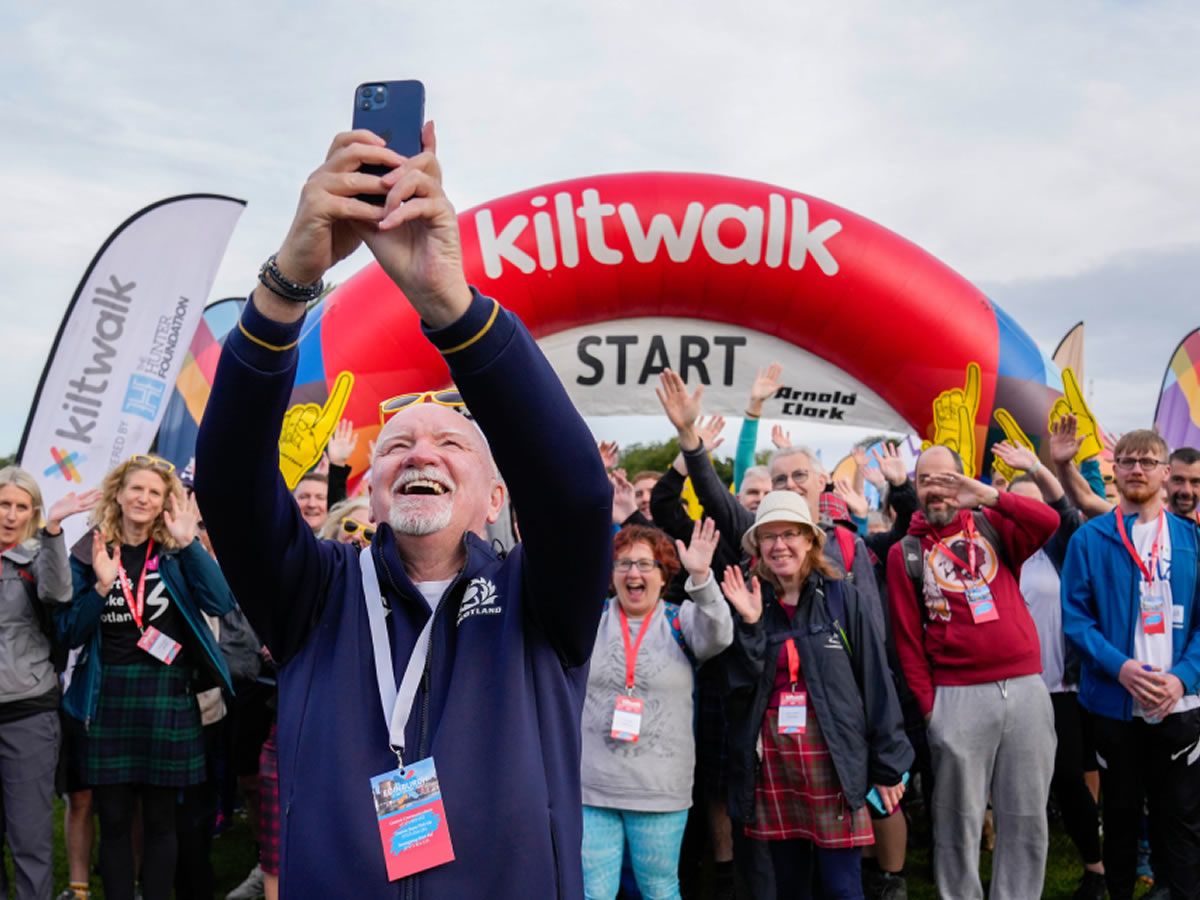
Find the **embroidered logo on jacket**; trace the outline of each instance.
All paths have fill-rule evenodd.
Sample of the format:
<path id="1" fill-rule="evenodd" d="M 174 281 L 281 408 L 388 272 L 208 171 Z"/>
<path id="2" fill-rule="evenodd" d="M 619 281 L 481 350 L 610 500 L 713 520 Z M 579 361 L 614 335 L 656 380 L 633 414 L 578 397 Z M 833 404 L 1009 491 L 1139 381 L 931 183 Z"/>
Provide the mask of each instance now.
<path id="1" fill-rule="evenodd" d="M 493 615 L 502 613 L 502 606 L 497 603 L 497 588 L 488 578 L 478 577 L 471 580 L 466 589 L 459 611 L 456 624 L 460 625 L 468 617 L 479 615 Z"/>

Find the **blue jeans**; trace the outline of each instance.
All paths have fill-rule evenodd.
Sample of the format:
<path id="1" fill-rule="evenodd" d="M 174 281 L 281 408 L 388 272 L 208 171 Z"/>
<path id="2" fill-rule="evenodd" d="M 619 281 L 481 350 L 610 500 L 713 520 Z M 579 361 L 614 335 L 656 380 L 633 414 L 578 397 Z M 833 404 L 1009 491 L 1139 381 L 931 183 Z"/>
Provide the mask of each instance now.
<path id="1" fill-rule="evenodd" d="M 627 840 L 638 886 L 645 900 L 680 900 L 678 873 L 680 851 L 687 818 L 687 811 L 659 813 L 630 811 L 595 807 L 584 805 L 583 810 L 583 835 L 582 854 L 585 896 L 589 900 L 612 900 L 617 894 L 625 844 Z"/>

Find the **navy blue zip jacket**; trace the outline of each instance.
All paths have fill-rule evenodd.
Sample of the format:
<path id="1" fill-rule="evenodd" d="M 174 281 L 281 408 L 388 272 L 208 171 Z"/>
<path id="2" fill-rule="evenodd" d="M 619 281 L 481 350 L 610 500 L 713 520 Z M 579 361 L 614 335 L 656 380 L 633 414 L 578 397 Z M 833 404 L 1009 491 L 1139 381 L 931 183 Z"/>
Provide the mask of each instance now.
<path id="1" fill-rule="evenodd" d="M 201 652 L 197 661 L 216 683 L 232 696 L 233 690 L 227 665 L 210 628 L 200 615 L 201 611 L 221 617 L 235 608 L 236 603 L 221 572 L 197 539 L 186 547 L 160 553 L 160 576 Z M 56 611 L 56 627 L 60 642 L 71 648 L 82 648 L 63 706 L 66 713 L 86 724 L 93 718 L 98 705 L 101 685 L 101 632 L 100 621 L 107 599 L 97 593 L 94 586 L 97 579 L 91 564 L 91 534 L 85 540 L 77 543 L 70 558 L 73 586 L 73 601 Z"/>
<path id="2" fill-rule="evenodd" d="M 253 627 L 280 663 L 278 725 L 281 803 L 281 893 L 288 898 L 399 898 L 428 900 L 582 898 L 580 724 L 587 672 L 611 568 L 611 489 L 591 435 L 528 332 L 514 315 L 476 292 L 471 307 L 455 324 L 425 333 L 448 361 L 455 383 L 487 437 L 518 514 L 523 541 L 503 560 L 473 534 L 464 535 L 468 560 L 435 615 L 429 660 L 406 730 L 407 761 L 434 756 L 456 860 L 393 883 L 388 878 L 368 779 L 396 767 L 380 703 L 357 553 L 345 545 L 317 540 L 302 519 L 277 467 L 280 426 L 295 378 L 300 325 L 268 321 L 249 304 L 223 349 L 197 444 L 196 491 L 221 564 Z M 397 682 L 430 610 L 406 574 L 389 526 L 378 528 L 372 552 L 389 614 Z M 491 615 L 469 614 L 489 595 Z"/>

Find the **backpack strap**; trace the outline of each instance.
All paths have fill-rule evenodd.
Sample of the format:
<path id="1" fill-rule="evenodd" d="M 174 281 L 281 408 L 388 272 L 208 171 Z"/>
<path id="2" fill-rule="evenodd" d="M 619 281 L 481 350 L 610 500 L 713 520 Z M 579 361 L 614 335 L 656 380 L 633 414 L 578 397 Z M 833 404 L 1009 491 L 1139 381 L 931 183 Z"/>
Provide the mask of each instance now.
<path id="1" fill-rule="evenodd" d="M 914 535 L 906 534 L 901 540 L 901 549 L 906 572 L 913 585 L 916 598 L 920 605 L 923 595 L 923 578 L 924 570 L 923 551 L 921 545 L 920 538 Z"/>
<path id="2" fill-rule="evenodd" d="M 687 644 L 682 629 L 680 617 L 681 609 L 679 604 L 664 601 L 663 606 L 665 616 L 670 627 L 673 638 L 692 664 L 696 666 L 696 660 L 690 648 Z"/>
<path id="3" fill-rule="evenodd" d="M 848 581 L 853 582 L 854 578 L 853 571 L 856 549 L 855 535 L 846 527 L 837 524 L 834 528 L 834 535 L 841 553 L 843 568 Z"/>

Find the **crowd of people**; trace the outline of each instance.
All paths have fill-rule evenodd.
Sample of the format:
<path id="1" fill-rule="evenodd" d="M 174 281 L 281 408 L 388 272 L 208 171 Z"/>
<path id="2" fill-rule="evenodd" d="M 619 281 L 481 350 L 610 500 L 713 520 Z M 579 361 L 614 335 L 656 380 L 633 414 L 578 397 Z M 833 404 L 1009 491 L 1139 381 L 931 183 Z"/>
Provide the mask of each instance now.
<path id="1" fill-rule="evenodd" d="M 664 370 L 655 389 L 680 448 L 667 472 L 625 472 L 616 445 L 597 445 L 527 330 L 500 304 L 465 283 L 454 210 L 443 193 L 431 126 L 421 155 L 405 160 L 367 131 L 340 135 L 303 190 L 295 221 L 225 344 L 197 447 L 194 485 L 158 456 L 137 454 L 114 468 L 99 486 L 44 507 L 36 479 L 16 466 L 0 470 L 0 751 L 4 826 L 18 900 L 53 897 L 53 798 L 65 794 L 69 883 L 60 900 L 87 900 L 98 819 L 98 873 L 111 900 L 213 897 L 212 839 L 241 795 L 255 834 L 260 862 L 230 897 L 681 898 L 705 870 L 715 898 L 905 898 L 909 843 L 928 832 L 934 880 L 943 898 L 982 899 L 981 842 L 991 842 L 990 897 L 1027 900 L 1043 895 L 1053 806 L 1079 857 L 1078 898 L 1131 899 L 1140 873 L 1152 877 L 1156 897 L 1200 898 L 1200 539 L 1200 450 L 1168 447 L 1154 431 L 1130 431 L 1111 446 L 1113 479 L 1106 485 L 1067 414 L 1054 424 L 1043 461 L 1028 447 L 1002 441 L 993 452 L 1013 478 L 974 479 L 953 447 L 927 446 L 911 471 L 893 446 L 855 452 L 853 477 L 832 478 L 819 456 L 776 426 L 769 461 L 755 461 L 763 403 L 780 388 L 781 367 L 766 364 L 751 385 L 730 485 L 712 463 L 725 422 L 703 416 L 703 390 Z M 364 241 L 419 314 L 425 334 L 447 361 L 456 388 L 399 395 L 384 403 L 361 494 L 346 495 L 355 430 L 343 421 L 317 464 L 289 491 L 279 471 L 278 444 L 306 305 L 329 267 Z M 386 818 L 436 799 L 443 849 L 387 831 Z M 66 547 L 62 521 L 90 513 L 85 538 Z M 368 788 L 382 778 L 398 801 L 379 805 Z M 703 514 L 688 515 L 688 484 Z M 401 788 L 419 769 L 421 790 Z"/>

